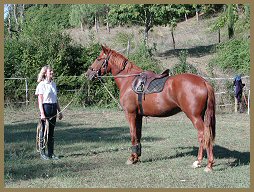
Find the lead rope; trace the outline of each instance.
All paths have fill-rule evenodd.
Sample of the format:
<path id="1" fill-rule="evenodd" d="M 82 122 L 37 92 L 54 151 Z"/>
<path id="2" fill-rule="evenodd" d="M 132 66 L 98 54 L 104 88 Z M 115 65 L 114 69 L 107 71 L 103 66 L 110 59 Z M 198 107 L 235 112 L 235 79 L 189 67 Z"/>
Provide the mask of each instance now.
<path id="1" fill-rule="evenodd" d="M 122 112 L 123 110 L 123 109 L 121 105 L 111 93 L 107 88 L 103 82 L 102 81 L 100 77 L 119 77 L 117 76 L 99 76 L 99 78 L 97 79 L 99 79 L 101 83 L 109 94 L 113 100 L 117 103 L 118 107 Z M 124 77 L 135 76 L 138 74 L 133 74 L 135 75 L 131 75 L 121 76 Z M 144 116 L 146 121 L 145 121 L 147 125 L 147 119 L 150 117 Z M 143 112 L 143 109 L 142 110 Z"/>
<path id="2" fill-rule="evenodd" d="M 42 145 L 40 144 L 41 140 L 40 141 L 41 135 L 42 123 L 40 119 L 37 126 L 36 142 L 36 148 L 37 152 L 39 152 L 46 147 L 48 141 L 49 125 L 49 121 L 47 118 L 45 122 L 45 127 L 44 134 L 42 140 L 43 138 L 43 142 Z"/>
<path id="3" fill-rule="evenodd" d="M 103 82 L 102 82 L 101 78 L 97 78 L 99 79 L 101 83 L 104 87 L 111 97 L 117 104 L 117 105 L 120 110 L 123 110 L 121 105 L 111 93 L 107 88 Z"/>

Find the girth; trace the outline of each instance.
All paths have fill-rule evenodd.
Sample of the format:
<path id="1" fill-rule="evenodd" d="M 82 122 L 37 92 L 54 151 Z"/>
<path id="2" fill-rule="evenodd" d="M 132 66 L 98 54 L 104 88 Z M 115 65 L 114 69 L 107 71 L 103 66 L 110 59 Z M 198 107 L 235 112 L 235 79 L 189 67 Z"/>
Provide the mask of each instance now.
<path id="1" fill-rule="evenodd" d="M 138 102 L 140 110 L 140 114 L 143 115 L 142 98 L 142 96 L 145 100 L 145 94 L 158 93 L 162 91 L 164 87 L 166 81 L 169 77 L 169 68 L 162 73 L 160 74 L 155 74 L 154 72 L 150 71 L 145 71 L 141 73 L 133 80 L 132 87 L 133 91 L 138 94 Z"/>

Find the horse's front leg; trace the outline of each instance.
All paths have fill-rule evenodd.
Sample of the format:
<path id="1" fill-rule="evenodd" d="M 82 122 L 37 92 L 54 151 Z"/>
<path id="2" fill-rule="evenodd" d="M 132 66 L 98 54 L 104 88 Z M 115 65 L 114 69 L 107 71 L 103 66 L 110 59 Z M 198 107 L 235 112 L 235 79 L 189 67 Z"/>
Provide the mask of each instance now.
<path id="1" fill-rule="evenodd" d="M 142 127 L 142 116 L 138 115 L 135 113 L 126 113 L 126 117 L 129 123 L 130 129 L 130 133 L 132 146 L 131 148 L 132 152 L 130 157 L 128 159 L 126 163 L 129 164 L 134 164 L 141 161 L 140 160 L 139 158 L 141 155 L 141 143 L 140 143 Z"/>

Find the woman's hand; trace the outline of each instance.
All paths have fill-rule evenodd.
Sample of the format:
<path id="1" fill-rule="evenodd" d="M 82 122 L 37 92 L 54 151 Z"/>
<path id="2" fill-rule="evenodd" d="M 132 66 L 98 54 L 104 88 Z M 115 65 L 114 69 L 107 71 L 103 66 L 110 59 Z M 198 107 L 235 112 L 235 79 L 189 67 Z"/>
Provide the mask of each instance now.
<path id="1" fill-rule="evenodd" d="M 61 112 L 59 112 L 59 117 L 58 117 L 60 121 L 63 117 L 63 116 Z"/>
<path id="2" fill-rule="evenodd" d="M 42 112 L 40 116 L 41 120 L 45 121 L 46 119 L 44 112 L 43 114 Z"/>

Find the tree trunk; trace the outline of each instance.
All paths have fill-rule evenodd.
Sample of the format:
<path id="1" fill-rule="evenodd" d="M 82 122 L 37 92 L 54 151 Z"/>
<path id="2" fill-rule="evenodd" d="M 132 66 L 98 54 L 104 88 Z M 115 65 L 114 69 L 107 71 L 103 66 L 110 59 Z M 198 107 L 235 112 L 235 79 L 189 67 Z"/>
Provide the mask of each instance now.
<path id="1" fill-rule="evenodd" d="M 171 34 L 173 42 L 173 47 L 175 51 L 175 42 L 173 30 L 174 30 L 172 26 L 171 30 Z"/>
<path id="2" fill-rule="evenodd" d="M 13 4 L 13 13 L 16 25 L 16 30 L 19 31 L 19 25 L 17 15 L 17 4 Z"/>
<path id="3" fill-rule="evenodd" d="M 228 6 L 228 34 L 230 40 L 234 35 L 234 18 L 233 5 L 231 4 L 229 5 Z"/>
<path id="4" fill-rule="evenodd" d="M 199 21 L 199 16 L 198 9 L 196 9 L 196 20 Z"/>
<path id="5" fill-rule="evenodd" d="M 98 20 L 96 15 L 95 17 L 95 29 L 98 34 Z"/>
<path id="6" fill-rule="evenodd" d="M 127 57 L 129 57 L 130 47 L 130 39 L 128 38 L 127 51 Z"/>
<path id="7" fill-rule="evenodd" d="M 148 36 L 149 28 L 150 27 L 146 26 L 144 32 L 144 42 L 147 46 L 148 40 Z"/>
<path id="8" fill-rule="evenodd" d="M 81 31 L 84 31 L 82 20 L 80 23 Z"/>
<path id="9" fill-rule="evenodd" d="M 108 14 L 109 16 L 109 7 L 107 7 L 107 12 L 106 10 L 107 18 L 107 25 L 106 23 L 108 33 L 110 33 L 110 29 L 109 20 Z"/>
<path id="10" fill-rule="evenodd" d="M 150 10 L 145 10 L 145 16 L 146 14 L 145 19 L 145 26 L 144 37 L 144 41 L 147 46 L 148 40 L 148 33 L 151 28 L 152 28 L 153 24 L 153 15 L 148 11 Z"/>
<path id="11" fill-rule="evenodd" d="M 21 24 L 25 23 L 24 22 L 24 16 L 25 4 L 22 4 L 21 13 Z"/>
<path id="12" fill-rule="evenodd" d="M 187 15 L 185 12 L 185 21 L 187 21 L 188 20 Z"/>
<path id="13" fill-rule="evenodd" d="M 229 25 L 228 27 L 228 31 L 229 39 L 233 38 L 234 34 L 234 30 L 233 27 Z"/>
<path id="14" fill-rule="evenodd" d="M 8 12 L 8 32 L 10 36 L 10 38 L 12 38 L 11 25 L 11 8 L 9 5 Z"/>
<path id="15" fill-rule="evenodd" d="M 221 38 L 220 27 L 218 30 L 218 36 L 219 44 L 221 42 Z"/>
<path id="16" fill-rule="evenodd" d="M 83 19 L 81 17 L 80 19 L 80 25 L 81 31 L 84 31 Z"/>
<path id="17" fill-rule="evenodd" d="M 110 28 L 108 20 L 107 21 L 107 30 L 109 34 L 110 32 Z"/>

